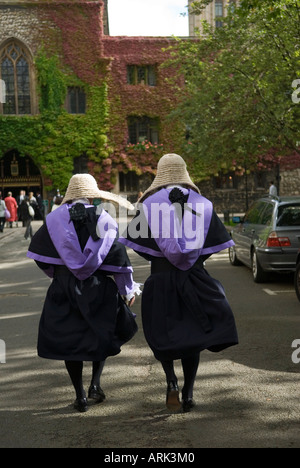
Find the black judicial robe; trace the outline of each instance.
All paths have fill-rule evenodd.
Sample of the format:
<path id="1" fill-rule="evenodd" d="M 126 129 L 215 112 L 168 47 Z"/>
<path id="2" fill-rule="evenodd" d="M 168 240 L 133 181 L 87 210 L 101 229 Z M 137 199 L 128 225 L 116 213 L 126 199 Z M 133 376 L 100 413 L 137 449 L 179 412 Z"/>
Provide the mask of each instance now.
<path id="1" fill-rule="evenodd" d="M 92 361 L 102 361 L 108 357 L 119 353 L 125 340 L 116 334 L 119 298 L 119 294 L 125 295 L 133 289 L 132 268 L 124 246 L 118 242 L 117 225 L 104 210 L 99 217 L 96 213 L 96 208 L 89 206 L 85 207 L 86 217 L 84 221 L 70 221 L 69 212 L 71 205 L 63 205 L 48 216 L 45 223 L 33 237 L 27 256 L 33 259 L 46 274 L 53 279 L 47 293 L 39 325 L 38 344 L 38 353 L 40 357 L 57 360 Z M 99 231 L 106 225 L 102 239 L 98 237 Z"/>
<path id="2" fill-rule="evenodd" d="M 151 262 L 151 274 L 145 283 L 142 296 L 142 317 L 145 337 L 156 358 L 161 361 L 185 358 L 207 349 L 213 352 L 218 352 L 239 343 L 234 316 L 226 297 L 224 289 L 219 281 L 211 277 L 204 267 L 204 261 L 213 254 L 234 245 L 224 226 L 215 213 L 211 202 L 192 190 L 180 188 L 185 204 L 182 204 L 179 198 L 177 207 L 171 196 L 172 188 L 164 188 L 149 197 L 140 205 L 140 209 L 120 239 L 120 241 Z"/>

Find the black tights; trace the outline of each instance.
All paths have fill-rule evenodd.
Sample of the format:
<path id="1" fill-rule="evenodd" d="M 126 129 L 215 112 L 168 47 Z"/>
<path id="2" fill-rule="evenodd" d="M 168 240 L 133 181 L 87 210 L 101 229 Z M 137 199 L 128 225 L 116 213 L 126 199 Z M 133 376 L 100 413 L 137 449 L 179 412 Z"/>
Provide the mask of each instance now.
<path id="1" fill-rule="evenodd" d="M 200 353 L 199 353 L 181 360 L 184 376 L 184 385 L 182 389 L 182 399 L 193 399 L 193 393 L 194 385 L 199 365 L 200 359 Z M 177 383 L 177 379 L 174 368 L 174 361 L 161 361 L 166 377 L 167 382 L 173 381 Z"/>
<path id="2" fill-rule="evenodd" d="M 86 394 L 83 385 L 83 361 L 65 361 L 65 364 L 73 385 L 76 393 L 76 398 L 81 399 L 86 398 Z M 94 361 L 92 368 L 92 374 L 91 385 L 100 386 L 100 378 L 106 361 Z"/>

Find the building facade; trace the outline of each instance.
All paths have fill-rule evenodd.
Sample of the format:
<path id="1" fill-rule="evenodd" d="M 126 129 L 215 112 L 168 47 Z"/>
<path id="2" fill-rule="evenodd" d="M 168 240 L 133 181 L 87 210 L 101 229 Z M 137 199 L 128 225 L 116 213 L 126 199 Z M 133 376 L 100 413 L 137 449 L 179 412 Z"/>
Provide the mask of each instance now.
<path id="1" fill-rule="evenodd" d="M 87 1 L 83 0 L 63 1 L 30 1 L 0 0 L 0 81 L 5 89 L 5 98 L 0 101 L 0 190 L 5 196 L 8 190 L 17 196 L 20 190 L 41 192 L 45 198 L 50 200 L 57 190 L 64 191 L 71 175 L 77 172 L 88 172 L 94 175 L 102 189 L 126 193 L 135 201 L 138 191 L 143 190 L 153 177 L 158 160 L 164 152 L 179 151 L 186 132 L 180 123 L 170 123 L 167 117 L 176 104 L 175 87 L 166 80 L 172 76 L 172 69 L 160 66 L 168 57 L 167 49 L 175 41 L 169 38 L 109 37 L 109 24 L 107 10 L 107 1 Z"/>
<path id="2" fill-rule="evenodd" d="M 200 15 L 189 14 L 189 35 L 193 37 L 198 31 L 203 32 L 202 23 L 204 21 L 215 27 L 222 27 L 223 23 L 223 18 L 227 16 L 228 10 L 234 8 L 238 4 L 238 0 L 214 0 L 209 4 L 207 5 Z M 191 6 L 193 0 L 189 0 L 188 5 Z"/>
<path id="3" fill-rule="evenodd" d="M 148 187 L 154 176 L 158 160 L 165 153 L 180 152 L 186 141 L 186 129 L 182 121 L 169 118 L 170 113 L 176 106 L 184 81 L 169 81 L 176 76 L 174 70 L 164 64 L 169 57 L 168 48 L 176 43 L 172 38 L 130 37 L 109 37 L 108 1 L 96 0 L 0 0 L 0 190 L 4 196 L 11 190 L 16 197 L 21 190 L 39 192 L 49 203 L 58 189 L 63 194 L 72 173 L 87 172 L 93 174 L 102 189 L 126 194 L 134 203 L 138 193 Z M 267 190 L 270 180 L 276 180 L 282 194 L 299 194 L 299 170 L 297 160 L 292 168 L 287 165 L 269 171 L 251 175 L 223 174 L 208 181 L 199 182 L 202 193 L 215 203 L 217 211 L 222 212 L 230 206 L 232 212 L 242 212 L 250 201 Z M 204 12 L 209 21 L 219 21 L 226 12 L 225 0 L 220 7 L 216 0 Z"/>

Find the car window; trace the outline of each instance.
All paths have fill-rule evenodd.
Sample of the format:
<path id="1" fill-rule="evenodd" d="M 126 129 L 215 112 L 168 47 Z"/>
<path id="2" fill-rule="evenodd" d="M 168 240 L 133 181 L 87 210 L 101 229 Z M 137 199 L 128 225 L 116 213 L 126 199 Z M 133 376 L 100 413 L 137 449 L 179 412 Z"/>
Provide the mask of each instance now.
<path id="1" fill-rule="evenodd" d="M 244 221 L 246 223 L 255 224 L 259 224 L 261 215 L 266 205 L 266 203 L 264 202 L 256 202 L 248 211 L 245 216 Z"/>
<path id="2" fill-rule="evenodd" d="M 271 225 L 274 208 L 274 205 L 270 203 L 266 203 L 266 207 L 265 208 L 261 214 L 259 221 L 259 225 L 260 224 L 268 226 Z"/>
<path id="3" fill-rule="evenodd" d="M 285 205 L 279 206 L 278 211 L 277 222 L 277 226 L 300 226 L 300 204 L 293 204 L 289 205 Z"/>

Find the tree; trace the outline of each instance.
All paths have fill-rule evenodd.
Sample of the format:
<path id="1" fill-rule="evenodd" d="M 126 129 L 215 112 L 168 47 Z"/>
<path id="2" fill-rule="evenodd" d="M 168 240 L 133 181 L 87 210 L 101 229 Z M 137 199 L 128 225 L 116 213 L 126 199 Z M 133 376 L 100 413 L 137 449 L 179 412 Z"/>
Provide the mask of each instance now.
<path id="1" fill-rule="evenodd" d="M 299 132 L 300 105 L 295 98 L 295 84 L 300 77 L 300 0 L 242 0 L 239 7 L 229 10 L 228 15 L 224 20 L 224 27 L 215 29 L 207 23 L 203 24 L 204 34 L 196 39 L 178 40 L 177 45 L 173 50 L 172 59 L 177 65 L 179 73 L 183 73 L 186 78 L 186 85 L 179 108 L 174 112 L 183 116 L 189 132 L 189 140 L 185 147 L 185 154 L 193 161 L 194 177 L 199 179 L 221 171 L 238 170 L 243 171 L 265 166 L 270 157 L 270 148 L 275 156 L 273 163 L 277 163 L 277 157 L 297 150 L 297 143 L 300 139 Z M 199 13 L 211 0 L 192 2 L 190 14 Z"/>

